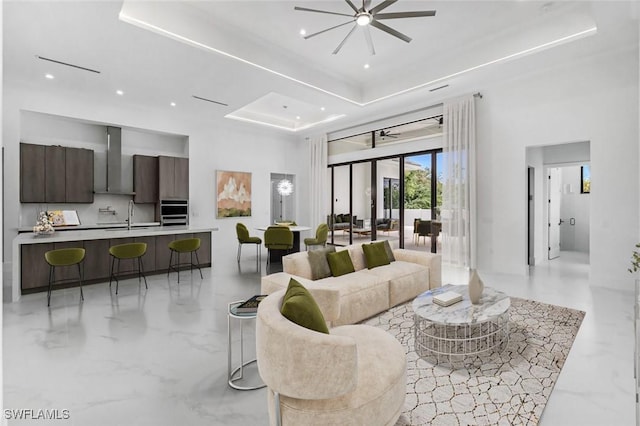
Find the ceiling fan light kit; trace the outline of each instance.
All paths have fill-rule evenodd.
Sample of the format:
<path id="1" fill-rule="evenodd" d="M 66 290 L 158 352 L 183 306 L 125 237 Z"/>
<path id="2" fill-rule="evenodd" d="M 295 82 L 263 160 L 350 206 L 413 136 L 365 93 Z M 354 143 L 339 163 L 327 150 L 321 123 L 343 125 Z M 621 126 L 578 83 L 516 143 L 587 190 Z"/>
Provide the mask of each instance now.
<path id="1" fill-rule="evenodd" d="M 326 32 L 355 22 L 352 28 L 334 51 L 333 54 L 337 54 L 342 48 L 358 26 L 363 28 L 365 38 L 370 54 L 375 56 L 375 50 L 369 30 L 370 25 L 397 38 L 409 43 L 411 38 L 388 26 L 378 21 L 392 19 L 427 17 L 435 16 L 436 11 L 418 11 L 387 13 L 379 13 L 399 0 L 385 0 L 376 6 L 369 9 L 371 0 L 362 0 L 362 8 L 357 8 L 351 0 L 344 0 L 354 13 L 350 15 L 345 13 L 321 10 L 295 6 L 294 10 L 334 15 L 350 17 L 350 21 L 346 22 L 306 36 L 303 38 L 307 39 Z"/>

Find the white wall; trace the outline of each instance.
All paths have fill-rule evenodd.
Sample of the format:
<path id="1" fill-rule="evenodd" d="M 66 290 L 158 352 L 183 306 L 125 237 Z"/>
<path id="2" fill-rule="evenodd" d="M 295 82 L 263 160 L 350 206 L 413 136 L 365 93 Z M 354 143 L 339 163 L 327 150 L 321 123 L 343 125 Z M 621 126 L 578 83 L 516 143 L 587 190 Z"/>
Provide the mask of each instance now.
<path id="1" fill-rule="evenodd" d="M 213 236 L 214 263 L 216 251 L 236 247 L 235 218 L 216 219 L 215 171 L 219 169 L 252 172 L 252 217 L 241 219 L 254 234 L 253 228 L 269 223 L 270 213 L 270 176 L 271 172 L 295 174 L 299 188 L 307 188 L 309 184 L 306 142 L 294 136 L 224 119 L 200 119 L 180 115 L 179 111 L 160 108 L 156 110 L 137 108 L 117 100 L 89 98 L 81 93 L 32 91 L 25 87 L 10 86 L 5 83 L 3 101 L 4 125 L 2 130 L 5 150 L 4 175 L 6 179 L 4 201 L 4 250 L 5 270 L 12 270 L 6 265 L 12 258 L 11 243 L 16 234 L 20 214 L 19 191 L 19 146 L 21 127 L 21 111 L 26 110 L 98 122 L 119 124 L 124 127 L 155 130 L 160 132 L 189 136 L 191 224 L 198 226 L 212 226 L 220 228 Z M 296 204 L 298 222 L 303 225 L 308 219 L 308 191 L 300 190 L 297 195 Z M 10 280 L 4 279 L 4 287 L 11 286 Z"/>
<path id="2" fill-rule="evenodd" d="M 590 236 L 591 269 L 590 280 L 592 285 L 631 289 L 632 278 L 627 271 L 629 255 L 639 235 L 638 218 L 639 214 L 638 159 L 638 49 L 636 45 L 620 47 L 617 51 L 609 51 L 578 60 L 545 62 L 543 53 L 530 73 L 511 80 L 480 88 L 485 98 L 477 101 L 478 181 L 478 268 L 507 273 L 526 274 L 527 227 L 526 172 L 526 147 L 577 141 L 591 141 L 591 175 L 594 182 L 590 196 L 592 205 Z M 556 47 L 553 58 L 561 57 L 562 49 Z M 614 216 L 609 206 L 617 206 Z"/>

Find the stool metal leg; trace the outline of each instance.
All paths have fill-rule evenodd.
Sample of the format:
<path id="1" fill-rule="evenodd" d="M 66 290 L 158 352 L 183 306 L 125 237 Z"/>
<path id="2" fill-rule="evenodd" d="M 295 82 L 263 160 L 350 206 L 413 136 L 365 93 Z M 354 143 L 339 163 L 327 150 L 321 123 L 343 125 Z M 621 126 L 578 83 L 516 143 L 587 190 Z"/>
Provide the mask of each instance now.
<path id="1" fill-rule="evenodd" d="M 82 286 L 83 284 L 83 271 L 80 263 L 78 263 L 77 266 L 78 266 L 79 280 L 80 286 L 80 290 L 81 300 L 84 301 L 83 290 Z"/>
<path id="2" fill-rule="evenodd" d="M 116 257 L 112 256 L 112 261 L 111 263 L 110 276 L 109 286 L 111 289 L 112 279 L 115 278 L 114 274 L 114 270 L 115 258 Z M 117 281 L 117 278 L 116 279 Z"/>
<path id="3" fill-rule="evenodd" d="M 242 242 L 241 244 L 239 241 L 238 245 L 237 254 L 237 263 L 240 263 L 241 253 Z"/>
<path id="4" fill-rule="evenodd" d="M 48 296 L 48 305 L 46 306 L 50 306 L 51 293 L 52 289 L 52 284 L 54 280 L 54 266 L 50 265 L 49 276 Z"/>
<path id="5" fill-rule="evenodd" d="M 119 282 L 118 278 L 115 275 L 114 277 L 116 280 L 116 294 L 118 294 Z M 117 267 L 118 273 L 120 270 L 120 258 L 118 258 L 117 261 L 118 265 Z"/>
<path id="6" fill-rule="evenodd" d="M 203 278 L 203 277 L 200 266 L 198 265 L 200 264 L 197 252 L 197 250 L 193 252 L 192 253 L 192 254 L 195 253 L 197 263 L 195 265 L 198 269 L 200 273 L 201 277 L 202 280 Z M 193 266 L 193 262 L 192 260 L 192 264 Z"/>
<path id="7" fill-rule="evenodd" d="M 148 287 L 146 277 L 144 273 L 144 270 L 142 260 L 142 256 L 138 257 L 138 266 L 139 282 L 140 280 L 140 276 L 142 276 L 144 280 L 145 284 L 145 288 L 148 289 Z"/>

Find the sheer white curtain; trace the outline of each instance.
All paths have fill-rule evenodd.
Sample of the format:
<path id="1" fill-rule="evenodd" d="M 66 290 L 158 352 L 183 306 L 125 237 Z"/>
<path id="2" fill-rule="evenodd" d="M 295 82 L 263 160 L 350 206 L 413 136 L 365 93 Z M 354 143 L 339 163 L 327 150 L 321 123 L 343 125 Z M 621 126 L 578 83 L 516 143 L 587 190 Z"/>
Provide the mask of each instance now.
<path id="1" fill-rule="evenodd" d="M 475 103 L 473 94 L 447 101 L 443 105 L 444 144 L 443 151 L 443 197 L 441 213 L 442 221 L 442 258 L 443 264 L 467 268 L 476 268 L 475 244 L 476 232 L 476 152 Z"/>
<path id="2" fill-rule="evenodd" d="M 316 227 L 320 224 L 326 222 L 327 206 L 327 188 L 328 184 L 327 179 L 327 135 L 320 135 L 309 138 L 310 162 L 310 212 L 311 226 Z"/>

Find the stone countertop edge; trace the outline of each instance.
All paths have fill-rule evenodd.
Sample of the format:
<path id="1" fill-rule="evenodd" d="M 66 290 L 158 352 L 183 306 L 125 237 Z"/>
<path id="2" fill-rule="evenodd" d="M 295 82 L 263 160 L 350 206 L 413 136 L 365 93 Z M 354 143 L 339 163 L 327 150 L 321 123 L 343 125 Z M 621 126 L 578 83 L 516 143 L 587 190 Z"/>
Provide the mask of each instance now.
<path id="1" fill-rule="evenodd" d="M 38 244 L 43 243 L 85 240 L 112 239 L 132 237 L 142 237 L 160 235 L 180 234 L 219 231 L 219 227 L 182 226 L 154 226 L 156 227 L 142 228 L 122 229 L 118 228 L 102 229 L 68 230 L 49 235 L 37 236 L 31 232 L 18 234 L 13 241 L 19 245 L 28 244 Z"/>

